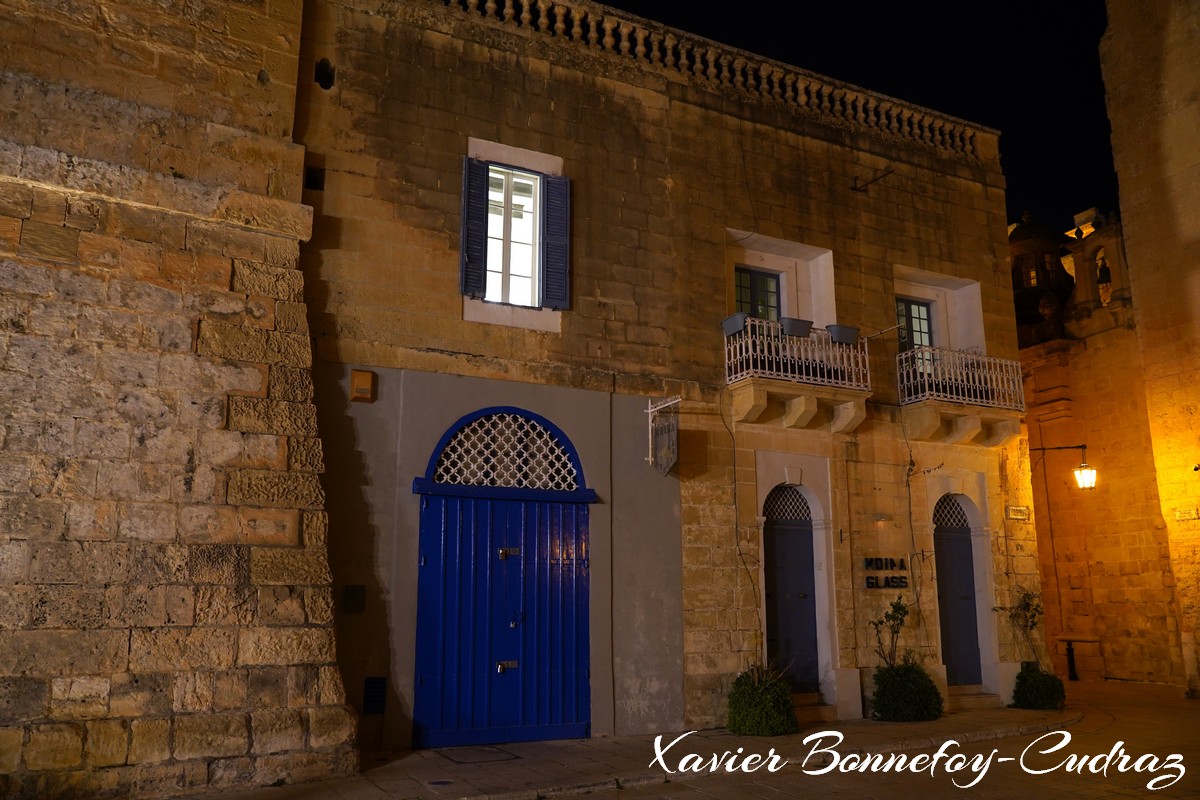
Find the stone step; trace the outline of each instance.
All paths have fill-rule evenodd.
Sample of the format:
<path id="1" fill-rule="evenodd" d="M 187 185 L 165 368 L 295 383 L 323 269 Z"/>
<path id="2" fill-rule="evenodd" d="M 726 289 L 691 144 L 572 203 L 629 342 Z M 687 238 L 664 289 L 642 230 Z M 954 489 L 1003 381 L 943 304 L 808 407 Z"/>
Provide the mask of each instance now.
<path id="1" fill-rule="evenodd" d="M 793 693 L 792 697 L 793 703 L 793 709 L 798 723 L 802 726 L 813 723 L 833 722 L 837 720 L 837 710 L 836 706 L 825 704 L 819 691 L 811 693 Z"/>
<path id="2" fill-rule="evenodd" d="M 984 692 L 981 685 L 960 685 L 948 687 L 948 696 L 945 710 L 949 712 L 1001 707 L 1002 705 L 999 695 Z"/>

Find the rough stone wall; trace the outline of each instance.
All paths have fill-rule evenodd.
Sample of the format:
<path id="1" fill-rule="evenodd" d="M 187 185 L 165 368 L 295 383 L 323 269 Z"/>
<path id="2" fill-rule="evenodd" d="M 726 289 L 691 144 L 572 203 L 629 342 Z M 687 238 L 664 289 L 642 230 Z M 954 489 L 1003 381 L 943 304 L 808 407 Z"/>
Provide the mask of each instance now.
<path id="1" fill-rule="evenodd" d="M 1200 66 L 1194 56 L 1200 41 L 1200 6 L 1187 0 L 1152 5 L 1115 0 L 1108 3 L 1109 26 L 1100 46 L 1126 241 L 1131 287 L 1137 302 L 1137 331 L 1145 377 L 1146 400 L 1162 516 L 1167 528 L 1171 562 L 1181 604 L 1184 663 L 1189 685 L 1198 689 L 1197 629 L 1200 625 L 1200 503 L 1200 475 L 1192 469 L 1200 460 L 1200 429 L 1195 388 L 1200 382 L 1200 362 L 1194 345 L 1200 336 L 1200 122 L 1194 97 L 1200 88 Z"/>
<path id="2" fill-rule="evenodd" d="M 1056 642 L 1053 652 L 1058 674 L 1067 675 L 1066 640 L 1073 640 L 1076 669 L 1081 678 L 1184 682 L 1179 633 L 1179 610 L 1167 538 L 1159 504 L 1146 410 L 1146 395 L 1137 366 L 1140 359 L 1136 332 L 1122 324 L 1077 340 L 1048 343 L 1023 351 L 1029 412 L 1030 448 L 1088 444 L 1087 460 L 1100 471 L 1096 489 L 1082 492 L 1076 485 L 1071 470 L 1079 463 L 1080 451 L 1031 452 L 1029 463 L 1035 493 L 1048 635 Z M 1132 313 L 1124 308 L 1095 314 L 1111 314 L 1122 322 Z M 1114 365 L 1131 366 L 1124 373 Z"/>
<path id="3" fill-rule="evenodd" d="M 759 535 L 753 473 L 755 449 L 821 452 L 836 466 L 884 464 L 837 483 L 837 508 L 852 494 L 864 515 L 874 509 L 878 479 L 891 489 L 903 485 L 910 460 L 896 421 L 895 342 L 889 335 L 871 343 L 874 410 L 863 434 L 833 438 L 758 429 L 738 434 L 737 451 L 722 419 L 724 357 L 719 321 L 729 313 L 728 229 L 747 231 L 832 251 L 836 267 L 837 317 L 872 333 L 895 325 L 893 270 L 899 265 L 980 282 L 988 355 L 1017 357 L 996 136 L 979 130 L 973 157 L 952 155 L 742 97 L 732 82 L 716 93 L 702 82 L 616 56 L 636 48 L 586 46 L 535 32 L 536 21 L 506 23 L 439 3 L 405 2 L 368 12 L 356 4 L 322 1 L 307 5 L 301 75 L 326 58 L 336 71 L 332 87 L 301 81 L 297 128 L 311 168 L 323 170 L 323 187 L 303 194 L 315 211 L 314 238 L 302 253 L 319 359 L 661 396 L 680 393 L 685 401 L 680 444 L 687 724 L 713 725 L 723 718 L 725 690 L 733 675 L 761 650 L 757 553 Z M 572 185 L 572 303 L 557 333 L 465 321 L 459 289 L 460 174 L 469 136 L 563 157 Z M 839 663 L 853 667 L 870 648 L 861 640 L 876 609 L 861 609 L 848 551 L 838 555 L 844 582 L 837 598 L 849 647 Z M 993 480 L 991 514 L 1003 508 L 1000 453 L 981 448 L 949 448 L 950 459 Z M 1010 568 L 997 554 L 998 603 L 1006 602 Z M 1017 566 L 1021 580 L 1037 585 L 1036 568 L 1028 557 Z M 864 193 L 853 186 L 888 169 L 894 170 Z M 985 521 L 1000 554 L 1002 519 Z M 928 447 L 922 469 L 948 458 Z"/>
<path id="4" fill-rule="evenodd" d="M 163 796 L 246 783 L 288 782 L 354 770 L 353 727 L 334 662 L 320 442 L 316 432 L 298 245 L 311 228 L 311 212 L 298 204 L 302 153 L 289 142 L 299 24 L 298 3 L 260 7 L 201 2 L 170 9 L 138 3 L 10 3 L 0 10 L 0 86 L 5 124 L 0 132 L 0 795 L 11 797 Z"/>

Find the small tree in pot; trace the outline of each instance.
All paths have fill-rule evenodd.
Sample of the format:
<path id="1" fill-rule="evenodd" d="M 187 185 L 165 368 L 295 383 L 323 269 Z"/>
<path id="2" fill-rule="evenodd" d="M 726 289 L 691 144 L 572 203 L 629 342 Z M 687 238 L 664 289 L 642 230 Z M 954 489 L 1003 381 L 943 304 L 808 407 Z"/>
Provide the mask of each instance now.
<path id="1" fill-rule="evenodd" d="M 899 655 L 899 637 L 909 613 L 908 605 L 898 596 L 883 617 L 870 623 L 875 631 L 877 642 L 876 651 L 884 665 L 876 669 L 873 678 L 875 689 L 873 700 L 873 717 L 885 721 L 918 721 L 938 719 L 943 713 L 943 699 L 934 682 L 910 649 Z"/>

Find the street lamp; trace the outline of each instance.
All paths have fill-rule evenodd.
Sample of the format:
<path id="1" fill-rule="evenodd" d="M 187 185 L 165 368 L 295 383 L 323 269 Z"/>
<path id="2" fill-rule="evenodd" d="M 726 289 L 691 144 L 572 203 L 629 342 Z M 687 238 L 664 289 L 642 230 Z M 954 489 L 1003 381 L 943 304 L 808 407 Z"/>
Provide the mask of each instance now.
<path id="1" fill-rule="evenodd" d="M 1086 445 L 1074 445 L 1072 446 L 1038 447 L 1031 447 L 1030 450 L 1040 452 L 1077 449 L 1082 451 L 1081 463 L 1073 472 L 1077 485 L 1081 489 L 1086 490 L 1095 489 L 1097 478 L 1097 470 L 1086 463 Z"/>

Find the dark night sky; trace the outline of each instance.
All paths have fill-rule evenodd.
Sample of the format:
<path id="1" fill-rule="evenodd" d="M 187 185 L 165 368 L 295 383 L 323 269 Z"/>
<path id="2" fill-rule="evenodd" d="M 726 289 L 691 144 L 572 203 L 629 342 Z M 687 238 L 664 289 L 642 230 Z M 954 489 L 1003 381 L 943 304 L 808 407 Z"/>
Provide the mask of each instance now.
<path id="1" fill-rule="evenodd" d="M 1001 131 L 1002 166 L 1006 177 L 1009 222 L 1017 222 L 1025 209 L 1057 231 L 1071 228 L 1073 215 L 1095 205 L 1105 212 L 1116 210 L 1117 192 L 1097 46 L 1106 26 L 1104 0 L 894 0 L 890 2 L 843 0 L 779 2 L 775 0 L 606 0 L 606 4 L 730 45 Z"/>

